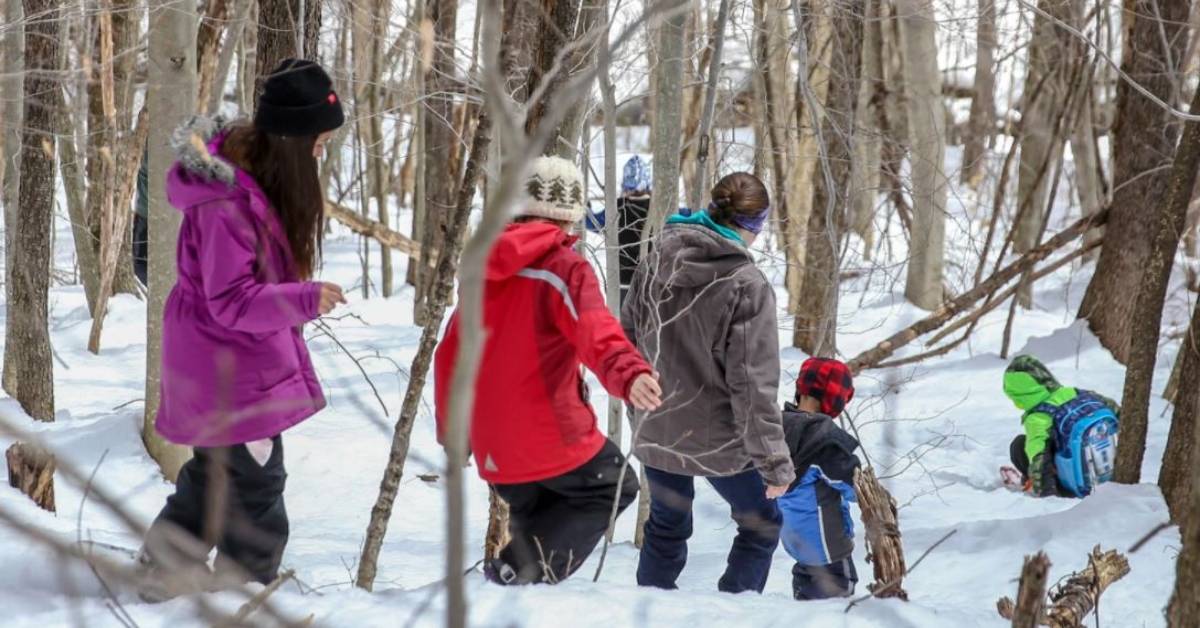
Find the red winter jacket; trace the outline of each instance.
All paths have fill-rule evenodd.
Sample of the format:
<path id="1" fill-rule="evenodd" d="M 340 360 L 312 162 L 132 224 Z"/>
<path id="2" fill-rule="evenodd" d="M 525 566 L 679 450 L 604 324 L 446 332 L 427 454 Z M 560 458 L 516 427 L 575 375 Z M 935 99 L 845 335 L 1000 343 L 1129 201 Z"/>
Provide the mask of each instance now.
<path id="1" fill-rule="evenodd" d="M 533 222 L 509 225 L 489 255 L 485 290 L 484 321 L 488 332 L 477 381 L 469 442 L 482 479 L 490 483 L 509 484 L 532 482 L 555 477 L 581 466 L 599 452 L 606 440 L 597 427 L 580 369 L 581 362 L 596 374 L 610 394 L 626 399 L 631 384 L 638 375 L 652 372 L 605 305 L 598 282 L 590 265 L 570 247 L 578 240 L 551 223 Z M 454 314 L 435 355 L 435 393 L 439 438 L 448 409 L 449 388 L 459 344 L 458 313 Z"/>

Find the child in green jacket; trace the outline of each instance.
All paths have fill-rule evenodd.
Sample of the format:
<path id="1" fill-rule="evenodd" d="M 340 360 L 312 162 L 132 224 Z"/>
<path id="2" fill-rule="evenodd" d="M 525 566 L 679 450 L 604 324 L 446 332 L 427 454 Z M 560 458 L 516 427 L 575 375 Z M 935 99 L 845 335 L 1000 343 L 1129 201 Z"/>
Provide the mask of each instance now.
<path id="1" fill-rule="evenodd" d="M 1064 425 L 1065 421 L 1089 420 L 1092 416 L 1107 415 L 1106 410 L 1111 412 L 1111 423 L 1106 423 L 1105 428 L 1112 432 L 1119 412 L 1119 406 L 1110 399 L 1093 392 L 1061 385 L 1043 364 L 1033 356 L 1022 355 L 1014 358 L 1005 371 L 1003 385 L 1005 394 L 1024 414 L 1022 420 L 1025 434 L 1015 437 L 1010 446 L 1010 456 L 1015 467 L 1021 474 L 1024 490 L 1036 496 L 1079 496 L 1086 493 L 1072 479 L 1059 477 L 1064 470 L 1062 462 L 1056 463 L 1056 450 L 1071 443 L 1071 424 Z M 1111 454 L 1111 448 L 1105 445 L 1101 455 Z M 1111 443 L 1115 443 L 1115 432 L 1108 434 L 1111 438 Z"/>

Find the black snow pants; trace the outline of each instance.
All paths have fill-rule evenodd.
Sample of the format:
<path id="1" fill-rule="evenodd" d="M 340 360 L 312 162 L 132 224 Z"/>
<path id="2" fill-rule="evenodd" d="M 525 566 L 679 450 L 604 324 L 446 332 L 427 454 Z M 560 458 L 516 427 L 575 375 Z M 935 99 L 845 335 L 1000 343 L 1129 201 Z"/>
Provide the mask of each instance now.
<path id="1" fill-rule="evenodd" d="M 500 558 L 516 572 L 518 583 L 559 582 L 567 578 L 583 564 L 607 530 L 615 498 L 619 499 L 618 513 L 624 510 L 635 498 L 639 487 L 636 471 L 631 467 L 627 468 L 618 493 L 618 478 L 627 461 L 614 443 L 608 440 L 599 453 L 580 467 L 556 477 L 540 481 L 517 484 L 495 484 L 495 490 L 509 504 L 511 543 L 501 551 Z"/>
<path id="2" fill-rule="evenodd" d="M 194 448 L 194 457 L 183 466 L 177 479 L 175 490 L 147 533 L 146 548 L 152 560 L 164 567 L 186 560 L 203 562 L 212 548 L 216 546 L 218 572 L 231 565 L 239 567 L 245 577 L 266 584 L 276 578 L 289 532 L 289 524 L 283 498 L 286 477 L 281 436 L 274 436 L 269 459 L 262 465 L 253 457 L 245 445 L 211 448 Z"/>

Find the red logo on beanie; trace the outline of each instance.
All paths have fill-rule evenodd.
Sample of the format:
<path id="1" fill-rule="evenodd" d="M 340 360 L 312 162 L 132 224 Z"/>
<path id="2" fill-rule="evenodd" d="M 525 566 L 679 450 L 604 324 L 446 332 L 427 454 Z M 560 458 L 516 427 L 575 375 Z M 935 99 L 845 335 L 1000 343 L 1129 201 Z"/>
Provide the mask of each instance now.
<path id="1" fill-rule="evenodd" d="M 327 101 L 331 104 L 336 104 L 338 100 L 336 94 L 332 92 L 328 95 Z"/>

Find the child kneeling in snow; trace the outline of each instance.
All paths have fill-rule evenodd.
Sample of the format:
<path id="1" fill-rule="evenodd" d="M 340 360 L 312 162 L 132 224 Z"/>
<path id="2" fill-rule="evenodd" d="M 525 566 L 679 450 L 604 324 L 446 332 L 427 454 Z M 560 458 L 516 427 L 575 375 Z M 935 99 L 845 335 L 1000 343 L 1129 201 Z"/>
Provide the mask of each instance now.
<path id="1" fill-rule="evenodd" d="M 617 445 L 599 432 L 580 367 L 586 364 L 610 393 L 643 410 L 654 410 L 661 402 L 661 390 L 651 367 L 631 343 L 607 307 L 591 265 L 572 248 L 578 239 L 568 231 L 584 217 L 583 177 L 571 162 L 554 156 L 535 159 L 525 182 L 519 216 L 503 231 L 488 256 L 483 308 L 486 335 L 476 383 L 469 441 L 480 474 L 509 505 L 511 541 L 495 559 L 484 562 L 484 576 L 500 585 L 563 581 L 582 565 L 607 530 L 615 498 L 619 514 L 636 498 L 638 482 Z M 435 354 L 435 391 L 439 438 L 443 433 L 460 338 L 459 316 L 455 313 Z"/>
<path id="2" fill-rule="evenodd" d="M 1023 411 L 1022 422 L 1025 434 L 1017 436 L 1010 445 L 1010 456 L 1024 490 L 1035 496 L 1086 496 L 1098 484 L 1111 479 L 1116 446 L 1119 408 L 1114 401 L 1091 391 L 1062 386 L 1043 364 L 1033 356 L 1022 355 L 1014 358 L 1005 371 L 1003 382 L 1004 392 L 1017 408 Z"/>
<path id="3" fill-rule="evenodd" d="M 840 361 L 821 358 L 810 358 L 803 364 L 797 381 L 796 404 L 786 404 L 782 415 L 786 441 L 796 470 L 797 479 L 777 502 L 783 515 L 782 542 L 787 552 L 797 561 L 793 569 L 793 595 L 798 601 L 852 596 L 858 579 L 852 556 L 854 537 L 848 502 L 856 500 L 853 484 L 853 475 L 860 462 L 853 452 L 859 445 L 856 439 L 835 424 L 832 418 L 838 416 L 853 396 L 853 385 L 848 367 Z"/>

